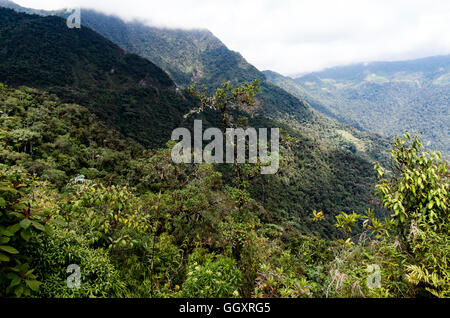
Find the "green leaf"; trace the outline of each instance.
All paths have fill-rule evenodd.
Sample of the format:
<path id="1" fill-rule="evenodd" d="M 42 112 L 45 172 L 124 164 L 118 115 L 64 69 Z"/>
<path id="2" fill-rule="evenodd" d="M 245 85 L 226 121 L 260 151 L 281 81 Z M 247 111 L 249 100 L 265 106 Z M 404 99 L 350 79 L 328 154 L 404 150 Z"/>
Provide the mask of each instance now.
<path id="1" fill-rule="evenodd" d="M 52 219 L 51 222 L 55 224 L 60 226 L 64 226 L 67 225 L 67 222 L 63 220 L 59 219 Z"/>
<path id="2" fill-rule="evenodd" d="M 24 230 L 26 229 L 22 230 L 20 234 L 23 239 L 28 242 L 30 240 L 31 236 L 31 234 L 29 230 Z"/>
<path id="3" fill-rule="evenodd" d="M 0 250 L 2 250 L 11 254 L 18 254 L 19 252 L 18 250 L 10 246 L 6 246 L 2 245 L 4 246 L 0 246 Z"/>
<path id="4" fill-rule="evenodd" d="M 45 226 L 45 233 L 49 235 L 51 235 L 53 233 L 53 229 L 51 225 L 48 223 L 46 223 Z"/>
<path id="5" fill-rule="evenodd" d="M 0 237 L 0 244 L 5 244 L 9 242 L 10 238 L 8 237 Z"/>
<path id="6" fill-rule="evenodd" d="M 6 200 L 5 202 L 4 198 L 0 197 L 0 206 L 1 208 L 5 208 L 6 206 Z"/>
<path id="7" fill-rule="evenodd" d="M 10 192 L 14 194 L 17 194 L 18 192 L 18 191 L 12 188 L 8 187 L 0 187 L 0 191 L 6 192 Z"/>
<path id="8" fill-rule="evenodd" d="M 36 280 L 25 280 L 26 285 L 31 289 L 36 292 L 37 290 L 38 292 L 39 287 L 42 283 Z"/>
<path id="9" fill-rule="evenodd" d="M 9 229 L 4 229 L 3 231 L 2 229 L 2 234 L 3 236 L 7 236 L 10 237 L 14 235 L 15 234 L 9 231 L 7 230 Z"/>
<path id="10" fill-rule="evenodd" d="M 16 297 L 20 297 L 22 295 L 23 291 L 23 286 L 21 285 L 19 285 L 15 290 L 14 292 L 16 296 Z"/>
<path id="11" fill-rule="evenodd" d="M 28 277 L 29 276 L 33 273 L 35 269 L 32 269 L 28 271 L 24 274 L 24 277 Z"/>
<path id="12" fill-rule="evenodd" d="M 7 236 L 11 236 L 13 235 L 18 231 L 22 228 L 21 227 L 20 223 L 18 223 L 13 225 L 12 225 L 7 228 L 6 230 L 10 233 L 12 234 L 9 235 Z"/>
<path id="13" fill-rule="evenodd" d="M 44 225 L 43 225 L 40 223 L 36 221 L 31 221 L 32 226 L 36 228 L 36 229 L 41 231 L 45 231 L 45 229 Z"/>
<path id="14" fill-rule="evenodd" d="M 31 225 L 32 221 L 27 218 L 23 219 L 20 223 L 20 226 L 24 229 L 26 229 Z"/>
<path id="15" fill-rule="evenodd" d="M 1 253 L 0 254 L 0 262 L 9 262 L 10 258 L 7 256 Z"/>
<path id="16" fill-rule="evenodd" d="M 14 275 L 14 277 L 12 277 L 11 282 L 9 286 L 11 288 L 20 284 L 21 279 L 20 278 L 18 275 Z"/>
<path id="17" fill-rule="evenodd" d="M 7 273 L 6 276 L 7 278 L 12 280 L 13 279 L 17 277 L 19 277 L 19 278 L 21 277 L 16 274 L 11 272 L 9 273 Z"/>

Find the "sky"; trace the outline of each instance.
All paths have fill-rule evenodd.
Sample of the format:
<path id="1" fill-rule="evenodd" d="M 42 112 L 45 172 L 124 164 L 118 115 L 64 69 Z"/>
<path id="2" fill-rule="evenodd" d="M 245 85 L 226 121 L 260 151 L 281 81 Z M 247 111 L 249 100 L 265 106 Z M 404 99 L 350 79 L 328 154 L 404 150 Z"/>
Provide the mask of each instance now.
<path id="1" fill-rule="evenodd" d="M 285 75 L 298 75 L 335 66 L 362 62 L 404 60 L 419 58 L 429 56 L 450 54 L 450 0 L 251 0 L 15 0 L 17 4 L 27 7 L 42 9 L 59 9 L 69 7 L 85 7 L 116 15 L 126 20 L 138 19 L 150 25 L 163 27 L 193 29 L 200 28 L 211 30 L 229 49 L 240 52 L 252 64 L 260 70 L 272 70 Z"/>

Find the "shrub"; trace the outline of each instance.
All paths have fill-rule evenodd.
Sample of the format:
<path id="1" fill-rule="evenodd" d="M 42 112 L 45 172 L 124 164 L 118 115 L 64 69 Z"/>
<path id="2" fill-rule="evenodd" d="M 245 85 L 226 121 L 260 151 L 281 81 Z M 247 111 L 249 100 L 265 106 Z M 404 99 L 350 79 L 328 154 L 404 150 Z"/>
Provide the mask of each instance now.
<path id="1" fill-rule="evenodd" d="M 182 293 L 184 297 L 192 298 L 196 297 L 203 298 L 228 298 L 232 297 L 236 298 L 239 296 L 239 292 L 241 285 L 242 275 L 241 271 L 237 268 L 236 262 L 231 258 L 220 255 L 206 254 L 206 250 L 197 249 L 190 256 L 187 268 L 187 277 L 183 285 Z"/>
<path id="2" fill-rule="evenodd" d="M 448 163 L 441 159 L 440 152 L 428 153 L 423 150 L 423 146 L 420 139 L 405 132 L 404 139 L 396 138 L 392 152 L 392 163 L 389 172 L 377 163 L 376 167 L 380 181 L 377 186 L 377 190 L 381 197 L 384 204 L 391 211 L 391 220 L 389 228 L 393 234 L 397 236 L 402 248 L 406 255 L 408 260 L 407 268 L 409 281 L 418 286 L 418 292 L 423 289 L 438 297 L 450 297 L 450 277 L 448 269 L 448 260 L 450 256 L 449 240 L 450 224 L 450 215 L 448 211 L 449 185 Z"/>
<path id="3" fill-rule="evenodd" d="M 44 211 L 39 211 L 35 205 L 35 201 L 31 200 L 34 189 L 39 185 L 35 180 L 29 179 L 25 171 L 16 167 L 11 167 L 7 169 L 0 165 L 0 274 L 0 296 L 14 294 L 18 297 L 25 296 L 30 296 L 32 292 L 36 292 L 39 288 L 40 282 L 36 280 L 36 276 L 29 263 L 30 257 L 25 249 L 29 242 L 33 233 L 45 230 L 44 223 L 50 220 Z"/>
<path id="4" fill-rule="evenodd" d="M 120 280 L 119 275 L 110 258 L 106 250 L 89 248 L 86 238 L 72 231 L 66 230 L 59 227 L 55 227 L 50 235 L 37 235 L 35 239 L 35 243 L 29 247 L 29 252 L 32 256 L 33 262 L 36 268 L 35 272 L 42 281 L 42 285 L 39 292 L 39 297 L 73 298 L 86 297 L 116 297 L 120 296 L 125 284 Z M 67 278 L 71 275 L 67 271 L 68 265 L 75 264 L 79 266 L 81 273 L 81 281 L 80 288 L 69 288 L 67 284 Z"/>

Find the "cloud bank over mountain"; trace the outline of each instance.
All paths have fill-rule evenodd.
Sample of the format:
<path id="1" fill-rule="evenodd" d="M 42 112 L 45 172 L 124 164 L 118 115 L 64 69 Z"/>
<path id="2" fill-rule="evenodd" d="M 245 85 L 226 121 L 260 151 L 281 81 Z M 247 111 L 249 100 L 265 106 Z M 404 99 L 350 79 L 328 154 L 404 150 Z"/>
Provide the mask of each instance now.
<path id="1" fill-rule="evenodd" d="M 115 14 L 127 20 L 138 19 L 152 25 L 176 28 L 205 28 L 210 30 L 224 42 L 230 49 L 241 52 L 248 61 L 262 70 L 271 69 L 286 75 L 309 72 L 337 65 L 378 60 L 403 60 L 450 53 L 450 2 L 446 0 L 398 0 L 394 1 L 350 0 L 341 1 L 325 0 L 306 1 L 290 0 L 277 1 L 273 0 L 153 0 L 149 1 L 139 0 L 120 1 L 116 0 L 19 0 L 15 2 L 23 6 L 44 9 L 54 9 L 79 6 L 96 9 L 109 14 Z"/>

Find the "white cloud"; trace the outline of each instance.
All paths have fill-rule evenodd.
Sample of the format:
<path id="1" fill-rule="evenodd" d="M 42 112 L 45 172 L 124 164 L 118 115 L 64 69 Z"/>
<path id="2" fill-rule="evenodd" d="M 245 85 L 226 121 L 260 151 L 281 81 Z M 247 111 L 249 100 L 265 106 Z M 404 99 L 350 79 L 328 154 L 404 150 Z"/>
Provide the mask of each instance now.
<path id="1" fill-rule="evenodd" d="M 79 6 L 93 8 L 128 19 L 136 18 L 143 19 L 154 25 L 170 27 L 195 28 L 208 28 L 231 49 L 239 52 L 251 63 L 262 70 L 269 69 L 285 74 L 302 73 L 336 65 L 375 60 L 398 60 L 450 53 L 450 1 L 445 0 L 251 0 L 65 0 L 16 0 L 18 4 L 27 7 L 50 9 Z"/>

